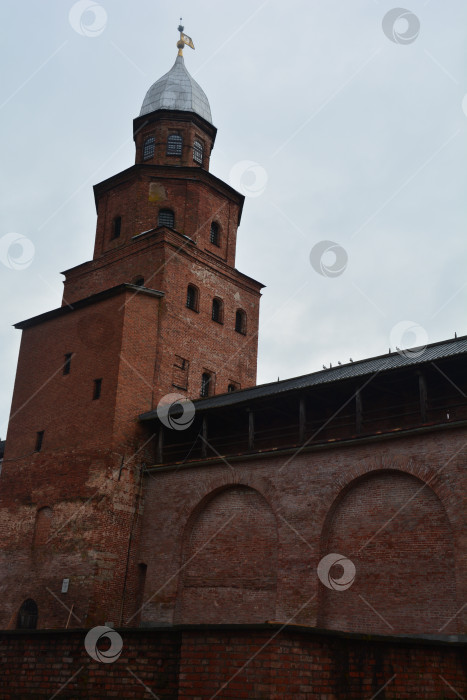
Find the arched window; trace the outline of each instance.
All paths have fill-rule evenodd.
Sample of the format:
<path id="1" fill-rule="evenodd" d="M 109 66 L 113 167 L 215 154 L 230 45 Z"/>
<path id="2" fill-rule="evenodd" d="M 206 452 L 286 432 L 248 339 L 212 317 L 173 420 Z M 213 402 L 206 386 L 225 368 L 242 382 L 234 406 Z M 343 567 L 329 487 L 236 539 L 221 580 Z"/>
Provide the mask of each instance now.
<path id="1" fill-rule="evenodd" d="M 34 534 L 34 547 L 46 545 L 49 537 L 53 513 L 52 509 L 48 507 L 44 507 L 37 511 Z"/>
<path id="2" fill-rule="evenodd" d="M 178 134 L 172 134 L 168 136 L 167 145 L 167 155 L 182 155 L 182 148 L 183 142 L 182 137 Z"/>
<path id="3" fill-rule="evenodd" d="M 143 146 L 143 160 L 147 160 L 154 157 L 155 149 L 155 137 L 152 136 L 145 139 Z"/>
<path id="4" fill-rule="evenodd" d="M 26 599 L 23 603 L 18 613 L 16 628 L 19 629 L 36 629 L 37 625 L 38 614 L 38 610 L 37 605 L 34 600 L 30 599 Z"/>
<path id="5" fill-rule="evenodd" d="M 132 283 L 134 285 L 143 287 L 144 285 L 144 278 L 141 276 L 137 276 Z"/>
<path id="6" fill-rule="evenodd" d="M 222 300 L 218 298 L 214 298 L 212 304 L 212 320 L 218 323 L 223 323 L 223 305 Z"/>
<path id="7" fill-rule="evenodd" d="M 190 284 L 187 288 L 186 306 L 190 309 L 194 311 L 198 311 L 198 303 L 199 297 L 198 290 L 195 286 Z"/>
<path id="8" fill-rule="evenodd" d="M 220 231 L 219 226 L 216 222 L 212 222 L 211 224 L 210 233 L 210 240 L 211 244 L 218 246 L 220 245 Z"/>
<path id="9" fill-rule="evenodd" d="M 236 312 L 235 321 L 235 331 L 244 334 L 246 334 L 246 315 L 244 311 L 240 309 L 239 308 Z"/>
<path id="10" fill-rule="evenodd" d="M 202 397 L 206 397 L 210 395 L 211 385 L 211 376 L 208 372 L 204 372 L 202 375 L 201 388 L 200 396 Z"/>
<path id="11" fill-rule="evenodd" d="M 203 155 L 204 149 L 203 145 L 200 141 L 196 140 L 195 139 L 193 146 L 193 160 L 198 163 L 201 164 L 203 163 Z"/>
<path id="12" fill-rule="evenodd" d="M 166 226 L 169 228 L 174 228 L 174 214 L 172 210 L 166 209 L 162 209 L 159 211 L 158 222 L 158 226 Z"/>
<path id="13" fill-rule="evenodd" d="M 121 233 L 121 228 L 122 220 L 121 216 L 118 216 L 114 218 L 112 226 L 112 238 L 114 239 L 119 237 Z"/>

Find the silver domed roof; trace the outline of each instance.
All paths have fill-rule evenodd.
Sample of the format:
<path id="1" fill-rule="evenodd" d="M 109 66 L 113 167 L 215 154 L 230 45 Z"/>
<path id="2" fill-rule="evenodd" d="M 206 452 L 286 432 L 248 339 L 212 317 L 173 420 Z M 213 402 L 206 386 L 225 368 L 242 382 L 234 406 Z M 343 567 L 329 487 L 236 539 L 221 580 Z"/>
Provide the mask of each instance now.
<path id="1" fill-rule="evenodd" d="M 210 105 L 206 95 L 200 86 L 189 74 L 184 64 L 183 56 L 179 55 L 170 71 L 163 76 L 150 87 L 146 95 L 141 109 L 140 116 L 147 114 L 160 109 L 176 110 L 193 112 L 199 115 L 212 124 Z"/>

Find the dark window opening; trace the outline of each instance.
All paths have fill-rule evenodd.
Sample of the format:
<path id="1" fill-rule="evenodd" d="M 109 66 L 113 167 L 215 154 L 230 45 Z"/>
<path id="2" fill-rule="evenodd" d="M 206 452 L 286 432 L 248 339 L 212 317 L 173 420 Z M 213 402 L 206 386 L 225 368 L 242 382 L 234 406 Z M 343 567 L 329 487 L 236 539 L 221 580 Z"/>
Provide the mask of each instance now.
<path id="1" fill-rule="evenodd" d="M 186 306 L 190 309 L 196 311 L 198 310 L 198 290 L 192 285 L 188 285 L 187 289 Z"/>
<path id="2" fill-rule="evenodd" d="M 232 383 L 228 385 L 228 392 L 231 393 L 237 390 L 237 386 L 234 384 Z"/>
<path id="3" fill-rule="evenodd" d="M 37 625 L 38 613 L 38 609 L 37 605 L 34 600 L 30 599 L 26 599 L 23 603 L 18 613 L 16 628 L 19 629 L 36 629 Z"/>
<path id="4" fill-rule="evenodd" d="M 121 216 L 117 216 L 113 221 L 112 238 L 114 239 L 119 237 L 121 233 L 121 226 L 122 220 Z"/>
<path id="5" fill-rule="evenodd" d="M 241 310 L 237 310 L 236 312 L 235 321 L 235 331 L 244 334 L 246 333 L 246 316 L 245 312 Z"/>
<path id="6" fill-rule="evenodd" d="M 102 379 L 95 379 L 94 381 L 93 400 L 95 400 L 99 399 L 101 395 L 102 383 Z"/>
<path id="7" fill-rule="evenodd" d="M 220 245 L 220 241 L 219 228 L 218 224 L 216 222 L 212 222 L 211 224 L 210 235 L 210 240 L 211 244 L 218 246 Z"/>
<path id="8" fill-rule="evenodd" d="M 36 452 L 40 452 L 42 448 L 44 435 L 44 431 L 38 431 L 36 434 L 36 439 L 35 450 Z"/>
<path id="9" fill-rule="evenodd" d="M 201 164 L 203 163 L 203 145 L 200 141 L 196 140 L 195 139 L 193 146 L 193 160 L 198 163 Z"/>
<path id="10" fill-rule="evenodd" d="M 67 375 L 70 374 L 71 368 L 71 363 L 72 353 L 66 353 L 64 357 L 63 374 L 63 375 Z"/>
<path id="11" fill-rule="evenodd" d="M 181 136 L 177 134 L 172 134 L 168 137 L 167 144 L 167 155 L 182 155 L 182 149 L 183 141 Z"/>
<path id="12" fill-rule="evenodd" d="M 158 223 L 159 226 L 166 226 L 169 228 L 174 228 L 174 215 L 173 211 L 166 209 L 159 210 Z"/>
<path id="13" fill-rule="evenodd" d="M 155 151 L 155 138 L 153 137 L 149 137 L 144 141 L 143 150 L 143 160 L 147 160 L 153 158 Z"/>
<path id="14" fill-rule="evenodd" d="M 220 299 L 214 298 L 212 304 L 212 320 L 218 323 L 222 323 L 223 321 L 223 313 L 222 302 Z"/>
<path id="15" fill-rule="evenodd" d="M 201 390 L 200 395 L 202 397 L 207 397 L 210 395 L 211 375 L 206 372 L 202 374 Z"/>
<path id="16" fill-rule="evenodd" d="M 133 281 L 133 285 L 143 287 L 144 285 L 144 278 L 141 276 L 138 277 L 134 279 L 136 280 Z"/>

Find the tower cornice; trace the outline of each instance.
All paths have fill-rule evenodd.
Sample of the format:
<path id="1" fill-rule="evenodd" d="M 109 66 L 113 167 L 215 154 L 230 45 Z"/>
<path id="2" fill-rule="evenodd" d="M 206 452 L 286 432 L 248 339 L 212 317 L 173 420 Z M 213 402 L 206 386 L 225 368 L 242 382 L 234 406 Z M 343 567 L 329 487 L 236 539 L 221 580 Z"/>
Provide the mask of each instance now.
<path id="1" fill-rule="evenodd" d="M 207 133 L 212 140 L 213 147 L 217 133 L 217 128 L 211 123 L 195 112 L 187 111 L 164 109 L 158 109 L 156 111 L 136 117 L 133 121 L 133 138 L 135 140 L 140 131 L 150 124 L 166 120 L 168 121 L 184 123 L 192 123 Z"/>
<path id="2" fill-rule="evenodd" d="M 120 184 L 141 176 L 177 180 L 200 182 L 229 198 L 239 206 L 238 224 L 240 224 L 245 196 L 220 179 L 204 169 L 187 166 L 153 165 L 151 164 L 140 163 L 136 164 L 117 174 L 93 186 L 96 206 L 99 198 L 108 191 Z"/>

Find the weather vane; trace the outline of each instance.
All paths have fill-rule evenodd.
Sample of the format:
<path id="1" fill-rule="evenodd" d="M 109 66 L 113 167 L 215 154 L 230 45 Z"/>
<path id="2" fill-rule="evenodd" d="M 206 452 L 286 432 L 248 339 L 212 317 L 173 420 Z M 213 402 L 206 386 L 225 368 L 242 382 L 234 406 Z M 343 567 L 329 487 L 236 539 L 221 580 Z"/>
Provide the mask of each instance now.
<path id="1" fill-rule="evenodd" d="M 195 49 L 192 39 L 187 35 L 183 33 L 184 27 L 182 24 L 182 18 L 180 18 L 180 23 L 178 27 L 178 31 L 180 32 L 180 37 L 177 43 L 178 53 L 179 56 L 183 56 L 183 49 L 185 45 L 189 46 L 193 49 Z"/>

